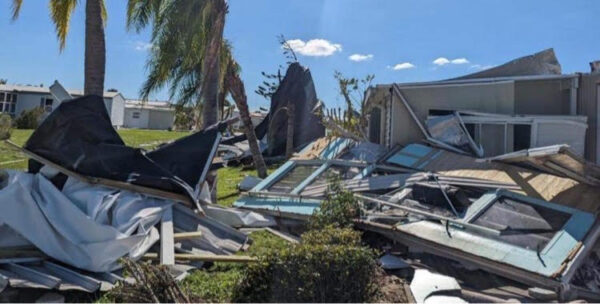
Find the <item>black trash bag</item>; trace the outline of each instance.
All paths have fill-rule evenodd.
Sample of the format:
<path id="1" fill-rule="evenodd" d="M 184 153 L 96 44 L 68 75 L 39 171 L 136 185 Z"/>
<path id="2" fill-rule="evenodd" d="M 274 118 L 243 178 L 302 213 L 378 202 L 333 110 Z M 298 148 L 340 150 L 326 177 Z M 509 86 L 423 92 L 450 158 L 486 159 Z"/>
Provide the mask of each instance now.
<path id="1" fill-rule="evenodd" d="M 203 182 L 207 169 L 210 165 L 220 138 L 220 132 L 226 125 L 221 124 L 185 137 L 149 153 L 143 150 L 126 146 L 112 125 L 102 97 L 91 95 L 64 102 L 45 119 L 33 133 L 25 145 L 24 148 L 65 168 L 83 175 L 119 181 L 180 194 L 188 195 L 193 201 L 197 202 L 199 185 Z M 30 163 L 30 172 L 34 173 L 39 170 L 39 166 Z"/>

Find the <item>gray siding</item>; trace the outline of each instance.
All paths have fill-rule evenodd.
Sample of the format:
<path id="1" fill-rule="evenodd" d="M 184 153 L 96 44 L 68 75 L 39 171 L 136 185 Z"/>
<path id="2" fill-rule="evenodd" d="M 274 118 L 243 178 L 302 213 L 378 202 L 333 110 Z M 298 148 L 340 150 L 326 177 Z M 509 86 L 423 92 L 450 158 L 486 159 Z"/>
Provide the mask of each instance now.
<path id="1" fill-rule="evenodd" d="M 600 73 L 593 74 L 583 74 L 580 79 L 578 93 L 578 114 L 588 116 L 588 127 L 586 137 L 585 158 L 594 162 L 600 162 L 600 150 L 597 142 L 600 141 L 600 125 L 598 122 L 599 111 L 600 111 L 598 87 L 600 83 Z"/>
<path id="2" fill-rule="evenodd" d="M 556 79 L 554 80 L 518 81 L 515 82 L 515 114 L 560 115 L 569 115 L 570 99 L 570 95 L 571 79 Z"/>
<path id="3" fill-rule="evenodd" d="M 510 81 L 503 82 L 425 86 L 400 87 L 402 92 L 420 121 L 424 123 L 431 109 L 446 110 L 465 110 L 493 113 L 508 114 L 514 113 L 514 82 Z M 392 123 L 391 146 L 398 144 L 404 145 L 422 140 L 423 136 L 418 127 L 397 96 L 394 96 L 394 101 L 392 109 Z"/>

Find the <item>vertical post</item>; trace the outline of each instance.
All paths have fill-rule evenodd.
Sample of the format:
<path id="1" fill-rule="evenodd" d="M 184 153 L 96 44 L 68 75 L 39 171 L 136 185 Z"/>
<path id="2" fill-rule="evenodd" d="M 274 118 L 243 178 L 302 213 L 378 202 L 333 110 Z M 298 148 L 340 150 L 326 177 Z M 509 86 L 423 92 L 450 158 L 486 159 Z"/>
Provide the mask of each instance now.
<path id="1" fill-rule="evenodd" d="M 577 106 L 578 100 L 577 102 L 578 97 L 577 90 L 578 92 L 579 82 L 579 76 L 577 76 L 571 79 L 570 98 L 570 115 L 577 115 Z"/>
<path id="2" fill-rule="evenodd" d="M 295 112 L 295 106 L 293 102 L 289 101 L 288 102 L 287 108 L 288 118 L 287 130 L 286 149 L 286 157 L 287 159 L 291 158 L 294 152 L 294 143 L 293 138 L 294 140 Z"/>
<path id="3" fill-rule="evenodd" d="M 164 212 L 161 220 L 160 231 L 160 253 L 159 260 L 161 265 L 175 265 L 174 240 L 173 219 L 172 212 L 172 208 L 170 205 Z"/>

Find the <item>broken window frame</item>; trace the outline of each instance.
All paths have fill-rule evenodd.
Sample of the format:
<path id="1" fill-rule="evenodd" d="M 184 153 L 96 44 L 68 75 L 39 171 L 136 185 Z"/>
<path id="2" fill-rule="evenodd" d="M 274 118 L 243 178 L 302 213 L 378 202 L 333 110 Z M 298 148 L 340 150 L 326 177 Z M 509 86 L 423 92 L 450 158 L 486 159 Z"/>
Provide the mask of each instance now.
<path id="1" fill-rule="evenodd" d="M 362 168 L 361 172 L 351 179 L 360 179 L 369 175 L 375 169 L 375 165 L 369 165 L 359 162 L 336 160 L 292 160 L 287 162 L 270 175 L 264 180 L 253 188 L 250 192 L 253 193 L 261 193 L 270 192 L 268 189 L 274 184 L 278 182 L 298 166 L 313 166 L 317 165 L 320 166 L 288 193 L 273 193 L 273 195 L 280 195 L 284 196 L 287 194 L 299 196 L 302 191 L 324 172 L 333 166 L 352 167 L 357 167 Z"/>
<path id="2" fill-rule="evenodd" d="M 508 126 L 521 125 L 527 125 L 531 126 L 530 135 L 530 148 L 537 147 L 538 129 L 540 124 L 553 123 L 571 124 L 583 128 L 587 128 L 587 117 L 581 116 L 555 116 L 551 115 L 545 116 L 537 116 L 533 115 L 521 116 L 512 116 L 492 114 L 464 111 L 457 111 L 456 113 L 465 125 L 470 124 L 475 125 L 475 134 L 478 134 L 473 138 L 478 146 L 482 144 L 481 138 L 483 137 L 482 125 L 497 125 L 504 126 L 503 149 L 503 153 L 513 152 L 508 149 L 509 145 L 508 141 L 509 135 Z M 428 116 L 433 118 L 438 116 Z"/>
<path id="3" fill-rule="evenodd" d="M 529 197 L 505 190 L 494 191 L 485 194 L 468 208 L 463 218 L 457 219 L 446 219 L 423 210 L 431 219 L 442 219 L 437 222 L 426 220 L 395 225 L 395 229 L 438 244 L 467 252 L 471 254 L 513 266 L 531 272 L 554 278 L 567 270 L 572 256 L 578 252 L 580 245 L 585 239 L 595 222 L 595 218 L 593 214 L 542 200 Z M 538 251 L 529 249 L 491 238 L 484 232 L 496 230 L 472 223 L 493 204 L 503 197 L 527 204 L 540 206 L 569 214 L 569 218 L 560 230 L 556 232 L 549 242 Z"/>

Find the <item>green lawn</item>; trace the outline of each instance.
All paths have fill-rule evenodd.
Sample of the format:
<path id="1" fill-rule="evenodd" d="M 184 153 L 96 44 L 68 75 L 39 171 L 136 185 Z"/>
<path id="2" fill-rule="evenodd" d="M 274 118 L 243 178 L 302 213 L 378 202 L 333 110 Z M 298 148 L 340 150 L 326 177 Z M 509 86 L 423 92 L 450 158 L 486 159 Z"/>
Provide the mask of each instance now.
<path id="1" fill-rule="evenodd" d="M 249 175 L 254 176 L 258 176 L 256 170 L 253 168 L 245 168 L 241 166 L 239 167 L 226 167 L 218 170 L 217 199 L 218 204 L 229 207 L 236 201 L 240 194 L 239 189 L 238 191 L 237 186 L 244 178 L 244 177 Z M 276 164 L 268 167 L 267 171 L 270 175 L 274 170 L 278 168 L 280 164 Z"/>

